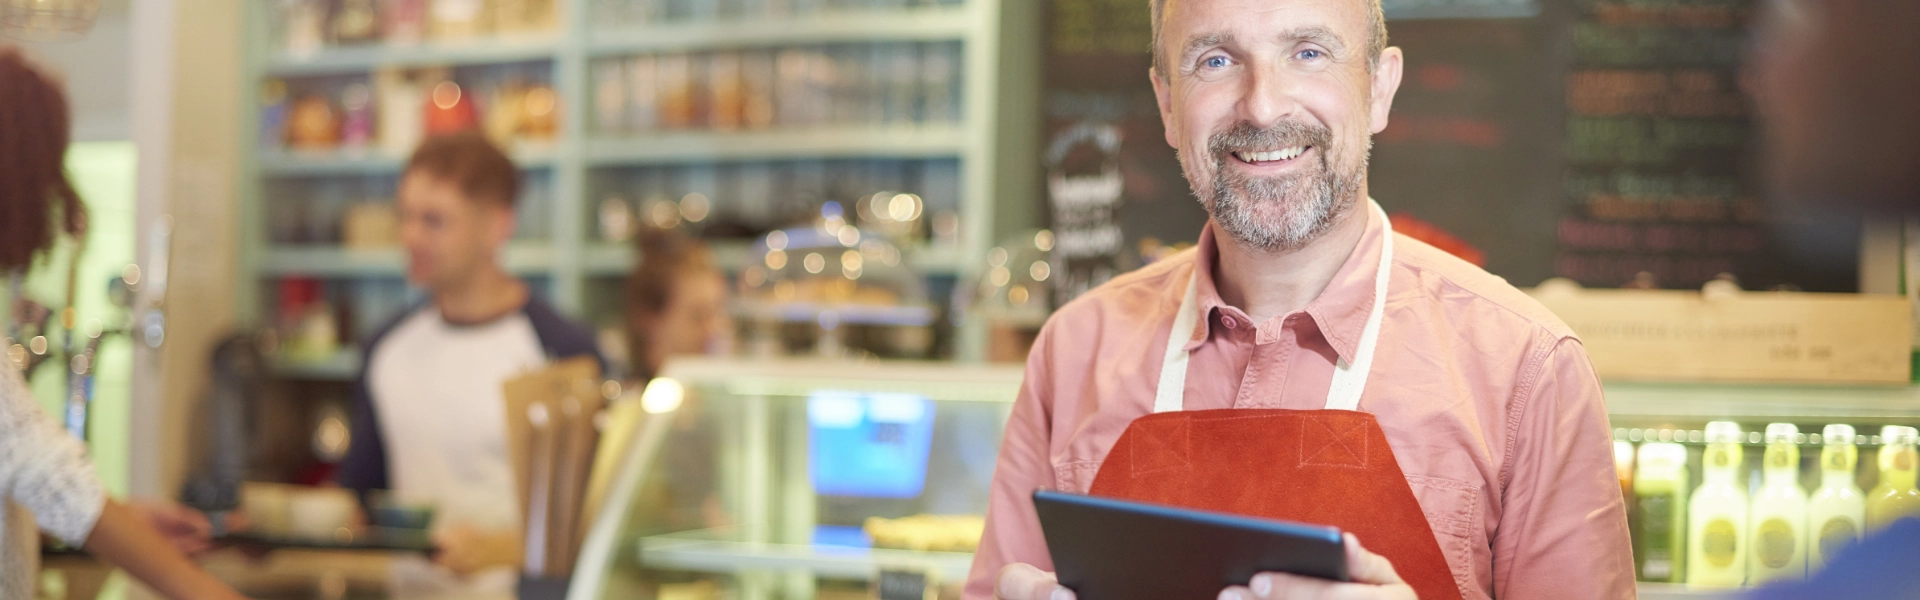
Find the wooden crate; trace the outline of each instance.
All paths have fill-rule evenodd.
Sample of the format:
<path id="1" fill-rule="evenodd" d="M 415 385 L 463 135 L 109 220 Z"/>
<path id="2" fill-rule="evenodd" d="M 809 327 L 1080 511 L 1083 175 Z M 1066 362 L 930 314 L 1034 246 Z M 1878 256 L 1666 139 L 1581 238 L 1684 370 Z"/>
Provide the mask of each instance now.
<path id="1" fill-rule="evenodd" d="M 1750 381 L 1906 384 L 1911 378 L 1913 310 L 1906 297 L 1886 295 L 1750 292 L 1711 294 L 1687 291 L 1565 289 L 1542 287 L 1532 295 L 1569 324 L 1583 342 L 1602 378 L 1614 380 Z"/>

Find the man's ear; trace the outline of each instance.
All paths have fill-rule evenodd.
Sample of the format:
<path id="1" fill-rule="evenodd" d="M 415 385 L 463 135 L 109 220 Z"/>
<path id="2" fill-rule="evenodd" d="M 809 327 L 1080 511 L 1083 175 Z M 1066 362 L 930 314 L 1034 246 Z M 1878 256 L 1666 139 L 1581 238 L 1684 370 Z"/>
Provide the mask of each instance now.
<path id="1" fill-rule="evenodd" d="M 491 240 L 497 245 L 503 245 L 512 239 L 517 228 L 517 214 L 512 204 L 494 204 L 488 209 L 489 228 L 488 232 Z"/>
<path id="2" fill-rule="evenodd" d="M 1387 127 L 1393 101 L 1403 77 L 1404 60 L 1402 50 L 1397 47 L 1389 47 L 1382 51 L 1378 64 L 1371 77 L 1371 96 L 1370 101 L 1371 133 L 1378 134 Z"/>
<path id="3" fill-rule="evenodd" d="M 1163 129 L 1166 141 L 1169 145 L 1177 149 L 1179 145 L 1175 137 L 1174 118 L 1172 110 L 1169 84 L 1157 67 L 1150 67 L 1149 76 L 1156 98 L 1158 107 L 1163 123 Z"/>

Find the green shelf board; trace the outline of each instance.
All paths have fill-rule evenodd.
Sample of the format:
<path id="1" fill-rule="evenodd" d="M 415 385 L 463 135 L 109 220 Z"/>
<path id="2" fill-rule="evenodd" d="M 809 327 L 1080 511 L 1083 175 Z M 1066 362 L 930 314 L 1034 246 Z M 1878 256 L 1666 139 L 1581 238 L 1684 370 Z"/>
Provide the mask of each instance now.
<path id="1" fill-rule="evenodd" d="M 589 276 L 604 277 L 623 276 L 631 272 L 637 259 L 636 251 L 630 243 L 596 242 L 585 250 L 582 268 Z M 957 248 L 942 246 L 928 246 L 903 249 L 907 260 L 917 272 L 927 275 L 953 276 L 963 272 Z M 725 271 L 736 272 L 747 264 L 751 244 L 739 240 L 712 243 L 715 262 Z"/>
<path id="2" fill-rule="evenodd" d="M 717 20 L 702 22 L 677 22 L 631 26 L 609 26 L 592 30 L 590 48 L 596 56 L 737 47 L 764 47 L 814 43 L 963 40 L 969 36 L 973 18 L 965 6 L 829 13 L 781 20 Z"/>
<path id="3" fill-rule="evenodd" d="M 590 166 L 608 166 L 658 164 L 677 164 L 732 160 L 759 160 L 809 158 L 927 158 L 962 157 L 968 149 L 966 132 L 959 125 L 880 125 L 868 127 L 821 127 L 723 133 L 705 132 L 672 132 L 630 137 L 591 139 L 586 142 L 585 157 Z"/>
<path id="4" fill-rule="evenodd" d="M 265 75 L 292 76 L 363 72 L 388 67 L 411 67 L 452 66 L 540 61 L 552 61 L 557 54 L 558 46 L 553 35 L 540 36 L 475 38 L 471 40 L 425 42 L 415 45 L 394 45 L 378 44 L 326 47 L 302 55 L 282 50 L 269 58 L 263 68 Z"/>
<path id="5" fill-rule="evenodd" d="M 288 177 L 350 175 L 395 175 L 404 167 L 407 157 L 388 154 L 374 150 L 358 152 L 332 151 L 265 151 L 257 159 L 260 172 L 267 176 Z M 555 151 L 550 144 L 516 146 L 510 153 L 516 165 L 523 169 L 550 168 L 555 164 Z"/>
<path id="6" fill-rule="evenodd" d="M 404 275 L 405 258 L 399 248 L 368 249 L 348 249 L 326 246 L 303 247 L 295 246 L 268 247 L 256 266 L 257 273 L 267 276 L 372 277 L 399 277 Z M 552 269 L 555 263 L 554 252 L 547 244 L 536 242 L 519 242 L 509 246 L 506 255 L 506 266 L 509 271 L 523 275 L 542 274 Z"/>
<path id="7" fill-rule="evenodd" d="M 303 381 L 344 381 L 352 379 L 357 373 L 360 367 L 360 356 L 357 350 L 348 349 L 337 352 L 330 356 L 315 358 L 295 358 L 281 357 L 274 362 L 274 374 L 282 378 Z"/>
<path id="8" fill-rule="evenodd" d="M 1685 421 L 1727 419 L 1831 420 L 1868 421 L 1897 420 L 1905 422 L 1920 416 L 1920 387 L 1905 385 L 1868 386 L 1864 385 L 1828 385 L 1785 383 L 1672 383 L 1615 381 L 1607 383 L 1605 391 L 1609 414 L 1619 422 L 1622 417 L 1639 420 L 1666 419 Z"/>

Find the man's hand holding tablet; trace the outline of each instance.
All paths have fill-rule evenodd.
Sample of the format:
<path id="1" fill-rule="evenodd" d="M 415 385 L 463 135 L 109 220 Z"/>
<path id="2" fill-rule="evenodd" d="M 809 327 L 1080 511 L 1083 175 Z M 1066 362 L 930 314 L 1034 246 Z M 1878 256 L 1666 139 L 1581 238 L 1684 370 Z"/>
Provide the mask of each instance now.
<path id="1" fill-rule="evenodd" d="M 1416 596 L 1412 588 L 1402 581 L 1388 560 L 1366 550 L 1354 536 L 1347 534 L 1344 538 L 1347 564 L 1352 582 L 1339 582 L 1284 573 L 1263 573 L 1256 575 L 1247 587 L 1235 586 L 1221 590 L 1219 600 L 1414 600 Z M 995 596 L 1000 600 L 1078 600 L 1073 591 L 1058 584 L 1056 575 L 1023 563 L 1009 564 L 1000 571 Z"/>

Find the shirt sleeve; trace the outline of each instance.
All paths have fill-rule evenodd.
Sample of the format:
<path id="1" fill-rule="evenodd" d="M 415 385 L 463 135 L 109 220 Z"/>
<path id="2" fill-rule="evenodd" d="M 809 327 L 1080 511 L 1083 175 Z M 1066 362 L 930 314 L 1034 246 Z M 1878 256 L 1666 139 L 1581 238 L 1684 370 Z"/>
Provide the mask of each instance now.
<path id="1" fill-rule="evenodd" d="M 84 545 L 104 506 L 106 493 L 86 455 L 85 446 L 46 417 L 22 380 L 20 372 L 10 365 L 0 365 L 0 495 L 32 511 L 41 530 L 75 546 Z"/>
<path id="2" fill-rule="evenodd" d="M 1050 326 L 1041 333 L 1030 352 L 1024 380 L 1006 428 L 993 477 L 984 531 L 963 594 L 966 600 L 987 600 L 994 597 L 998 574 L 1007 564 L 1026 563 L 1050 572 L 1053 568 L 1031 499 L 1033 491 L 1054 486 L 1054 473 L 1050 459 L 1050 409 L 1052 402 L 1050 391 L 1050 330 Z"/>
<path id="3" fill-rule="evenodd" d="M 1521 392 L 1525 402 L 1514 432 L 1502 512 L 1493 544 L 1495 597 L 1506 599 L 1614 599 L 1635 597 L 1634 573 L 1626 514 L 1614 465 L 1610 430 L 1600 381 L 1578 340 L 1560 339 L 1549 352 L 1530 390 Z"/>

